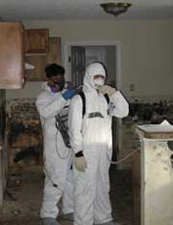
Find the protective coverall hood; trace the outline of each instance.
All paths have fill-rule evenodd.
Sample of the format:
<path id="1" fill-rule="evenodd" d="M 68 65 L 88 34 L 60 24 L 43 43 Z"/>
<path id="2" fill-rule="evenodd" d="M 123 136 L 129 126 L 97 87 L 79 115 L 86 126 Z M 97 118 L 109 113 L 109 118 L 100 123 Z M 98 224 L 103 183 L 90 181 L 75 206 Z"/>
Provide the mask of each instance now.
<path id="1" fill-rule="evenodd" d="M 95 86 L 94 79 L 93 79 L 95 75 L 104 75 L 102 76 L 106 77 L 106 72 L 102 64 L 100 63 L 93 63 L 89 65 L 86 69 L 85 76 L 84 75 L 84 80 L 83 84 L 84 82 L 83 90 L 87 92 L 93 91 L 94 88 L 95 90 Z"/>
<path id="2" fill-rule="evenodd" d="M 50 91 L 50 87 L 48 86 L 48 82 L 43 82 L 41 85 L 42 92 L 43 91 L 47 91 L 45 90 Z"/>

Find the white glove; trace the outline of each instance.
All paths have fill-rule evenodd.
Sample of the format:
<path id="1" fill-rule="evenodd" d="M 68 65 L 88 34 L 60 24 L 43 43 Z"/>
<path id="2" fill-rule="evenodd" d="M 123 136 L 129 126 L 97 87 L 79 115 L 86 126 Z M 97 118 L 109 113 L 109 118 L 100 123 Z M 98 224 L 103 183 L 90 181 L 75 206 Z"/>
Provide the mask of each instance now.
<path id="1" fill-rule="evenodd" d="M 87 169 L 87 164 L 84 156 L 80 156 L 82 157 L 75 157 L 75 166 L 78 171 L 85 172 L 86 167 Z"/>
<path id="2" fill-rule="evenodd" d="M 101 90 L 102 93 L 104 94 L 108 94 L 109 96 L 113 95 L 116 91 L 116 89 L 108 85 L 104 85 Z"/>

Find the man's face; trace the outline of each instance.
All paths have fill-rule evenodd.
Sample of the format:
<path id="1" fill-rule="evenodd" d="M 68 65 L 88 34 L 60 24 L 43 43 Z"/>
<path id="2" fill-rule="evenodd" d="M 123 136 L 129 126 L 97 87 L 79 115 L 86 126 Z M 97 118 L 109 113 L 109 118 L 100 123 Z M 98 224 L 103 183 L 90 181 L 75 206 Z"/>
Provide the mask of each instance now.
<path id="1" fill-rule="evenodd" d="M 65 82 L 64 80 L 64 76 L 60 75 L 55 75 L 57 76 L 52 76 L 49 78 L 48 79 L 48 84 L 51 88 L 53 91 L 54 92 L 62 91 L 64 87 Z"/>
<path id="2" fill-rule="evenodd" d="M 62 75 L 57 75 L 55 76 L 50 76 L 52 77 L 48 78 L 48 82 L 50 86 L 53 86 L 57 84 L 63 80 L 64 79 Z"/>
<path id="3" fill-rule="evenodd" d="M 97 79 L 101 79 L 105 80 L 105 77 L 102 75 L 94 75 L 93 79 L 96 80 Z"/>
<path id="4" fill-rule="evenodd" d="M 94 75 L 93 79 L 94 79 L 95 88 L 96 90 L 101 91 L 101 89 L 105 82 L 105 77 L 102 75 Z"/>

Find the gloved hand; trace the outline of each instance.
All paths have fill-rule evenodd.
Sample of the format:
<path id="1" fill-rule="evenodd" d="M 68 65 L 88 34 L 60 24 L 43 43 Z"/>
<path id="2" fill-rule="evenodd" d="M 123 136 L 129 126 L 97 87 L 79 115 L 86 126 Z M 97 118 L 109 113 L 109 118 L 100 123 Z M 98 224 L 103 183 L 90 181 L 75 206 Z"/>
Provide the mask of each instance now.
<path id="1" fill-rule="evenodd" d="M 77 92 L 76 90 L 70 90 L 72 89 L 68 90 L 62 94 L 62 95 L 65 100 L 68 100 L 71 99 L 75 94 L 76 96 Z"/>
<path id="2" fill-rule="evenodd" d="M 84 156 L 82 152 L 83 151 L 80 152 L 75 154 L 75 166 L 78 171 L 85 172 L 86 167 L 87 169 L 87 164 Z"/>
<path id="3" fill-rule="evenodd" d="M 101 90 L 102 93 L 104 94 L 108 94 L 109 96 L 113 95 L 116 91 L 116 89 L 108 85 L 104 85 Z"/>

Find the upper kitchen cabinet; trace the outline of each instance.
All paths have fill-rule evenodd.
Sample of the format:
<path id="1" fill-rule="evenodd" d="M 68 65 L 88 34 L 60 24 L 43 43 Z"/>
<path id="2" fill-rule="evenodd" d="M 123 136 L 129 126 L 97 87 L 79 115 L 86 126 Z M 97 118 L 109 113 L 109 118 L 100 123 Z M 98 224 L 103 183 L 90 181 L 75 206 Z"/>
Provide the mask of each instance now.
<path id="1" fill-rule="evenodd" d="M 45 67 L 49 64 L 54 63 L 61 64 L 61 38 L 59 37 L 50 37 L 49 40 L 49 52 L 46 54 L 27 54 L 25 57 L 25 62 L 34 66 L 34 69 L 32 70 L 27 70 L 26 72 L 27 80 L 30 81 L 42 81 L 46 80 L 45 71 Z"/>
<path id="2" fill-rule="evenodd" d="M 0 89 L 15 89 L 22 88 L 24 79 L 24 27 L 22 23 L 18 22 L 0 22 Z"/>
<path id="3" fill-rule="evenodd" d="M 38 54 L 47 53 L 49 50 L 49 30 L 47 29 L 27 29 L 29 30 L 25 30 L 25 53 L 28 54 Z"/>

